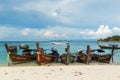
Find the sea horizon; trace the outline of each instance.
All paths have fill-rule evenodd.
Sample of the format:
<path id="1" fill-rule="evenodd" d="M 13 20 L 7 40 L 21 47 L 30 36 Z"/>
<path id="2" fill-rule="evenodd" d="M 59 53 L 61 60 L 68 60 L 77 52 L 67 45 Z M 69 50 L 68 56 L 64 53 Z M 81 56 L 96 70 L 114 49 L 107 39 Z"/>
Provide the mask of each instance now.
<path id="1" fill-rule="evenodd" d="M 86 40 L 93 41 L 97 41 L 99 39 L 53 39 L 51 40 L 1 40 L 0 42 L 4 42 L 13 41 L 17 42 L 20 41 L 26 42 L 33 41 L 37 41 L 35 42 L 40 41 L 88 41 Z"/>

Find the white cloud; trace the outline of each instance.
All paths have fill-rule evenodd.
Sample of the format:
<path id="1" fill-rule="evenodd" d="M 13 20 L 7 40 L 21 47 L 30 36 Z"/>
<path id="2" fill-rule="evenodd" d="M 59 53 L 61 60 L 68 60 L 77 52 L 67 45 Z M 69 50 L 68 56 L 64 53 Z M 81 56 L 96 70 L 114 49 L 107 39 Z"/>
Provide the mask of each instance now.
<path id="1" fill-rule="evenodd" d="M 53 12 L 52 15 L 52 16 L 56 16 L 54 17 L 58 16 L 58 13 L 57 12 Z"/>
<path id="2" fill-rule="evenodd" d="M 14 9 L 19 11 L 30 12 L 30 11 L 35 12 L 37 11 L 38 14 L 41 13 L 47 16 L 58 20 L 65 23 L 70 23 L 70 24 L 78 22 L 78 20 L 82 20 L 80 19 L 82 15 L 81 13 L 83 12 L 83 8 L 84 8 L 90 4 L 96 1 L 97 0 L 81 0 L 83 1 L 77 0 L 59 0 L 55 1 L 45 0 L 38 0 L 36 1 L 32 1 L 32 2 L 30 1 L 25 3 L 18 6 L 19 5 L 14 6 Z"/>
<path id="3" fill-rule="evenodd" d="M 118 27 L 114 27 L 111 29 L 107 26 L 102 25 L 100 26 L 99 26 L 97 30 L 88 29 L 72 28 L 60 26 L 56 26 L 50 27 L 50 26 L 46 28 L 41 29 L 33 28 L 22 28 L 22 29 L 10 27 L 8 26 L 0 26 L 0 40 L 7 40 L 5 39 L 12 40 L 46 40 L 61 39 L 72 39 L 70 40 L 77 39 L 96 39 L 103 38 L 114 35 L 120 35 L 120 28 Z"/>
<path id="4" fill-rule="evenodd" d="M 114 27 L 113 30 L 115 32 L 120 32 L 120 28 L 116 27 Z"/>
<path id="5" fill-rule="evenodd" d="M 39 16 L 39 15 L 41 16 L 41 14 L 45 16 L 43 17 L 37 17 L 41 19 L 44 19 L 44 17 L 49 19 L 55 21 L 55 20 L 59 22 L 59 21 L 64 23 L 62 24 L 67 24 L 72 25 L 70 24 L 77 25 L 92 25 L 109 24 L 107 25 L 114 24 L 119 24 L 120 22 L 120 15 L 119 5 L 120 1 L 119 0 L 111 1 L 113 0 L 108 1 L 104 0 L 97 1 L 99 0 L 18 0 L 14 1 L 6 1 L 1 3 L 5 9 L 2 9 L 9 12 L 16 11 L 18 11 L 14 13 L 18 14 L 22 14 L 21 12 L 19 13 L 19 11 L 26 12 L 26 14 L 32 14 Z M 33 17 L 35 16 L 30 15 Z M 19 16 L 21 15 L 16 15 Z M 7 4 L 7 8 L 6 6 Z"/>
<path id="6" fill-rule="evenodd" d="M 46 31 L 42 34 L 47 37 L 51 37 L 55 34 L 54 33 L 53 31 L 48 31 L 50 30 Z"/>
<path id="7" fill-rule="evenodd" d="M 14 10 L 27 12 L 30 13 L 34 12 L 35 13 L 38 15 L 40 14 L 38 13 L 42 14 L 46 15 L 46 16 L 54 19 L 67 24 L 79 25 L 84 24 L 109 24 L 113 23 L 118 24 L 120 23 L 119 13 L 120 15 L 119 5 L 120 1 L 116 0 L 117 1 L 108 1 L 110 2 L 103 0 L 99 0 L 101 1 L 95 0 L 33 0 L 35 1 L 31 0 L 33 1 L 28 1 L 27 3 L 27 1 L 18 5 L 15 5 L 13 6 Z"/>
<path id="8" fill-rule="evenodd" d="M 92 36 L 90 37 L 96 39 L 103 38 L 104 38 L 115 35 L 120 35 L 120 28 L 118 27 L 113 27 L 112 29 L 108 28 L 110 27 L 106 25 L 103 25 L 99 26 L 99 27 L 96 31 L 92 31 L 92 30 L 88 33 L 89 37 Z"/>
<path id="9" fill-rule="evenodd" d="M 30 30 L 31 29 L 27 28 L 21 31 L 21 32 L 23 36 L 27 36 L 29 34 Z"/>
<path id="10" fill-rule="evenodd" d="M 96 34 L 96 36 L 100 37 L 104 37 L 102 38 L 112 35 L 112 30 L 110 30 L 108 26 L 103 25 L 102 24 L 94 34 Z"/>
<path id="11" fill-rule="evenodd" d="M 20 35 L 19 34 L 19 30 L 15 28 L 8 26 L 10 27 L 4 26 L 0 26 L 0 41 L 1 39 L 10 38 L 11 40 L 12 37 Z"/>
<path id="12" fill-rule="evenodd" d="M 113 34 L 118 35 L 120 35 L 120 28 L 116 27 L 114 27 L 113 30 Z"/>

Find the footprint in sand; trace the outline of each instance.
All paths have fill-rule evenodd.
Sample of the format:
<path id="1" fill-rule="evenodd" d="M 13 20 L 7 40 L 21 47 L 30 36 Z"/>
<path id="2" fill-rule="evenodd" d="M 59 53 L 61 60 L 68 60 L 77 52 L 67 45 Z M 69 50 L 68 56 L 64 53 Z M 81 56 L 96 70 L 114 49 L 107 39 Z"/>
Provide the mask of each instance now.
<path id="1" fill-rule="evenodd" d="M 60 70 L 63 70 L 61 67 Z"/>
<path id="2" fill-rule="evenodd" d="M 51 71 L 56 71 L 52 69 Z"/>
<path id="3" fill-rule="evenodd" d="M 21 71 L 24 72 L 24 70 Z"/>
<path id="4" fill-rule="evenodd" d="M 16 80 L 20 80 L 18 79 L 13 79 Z"/>
<path id="5" fill-rule="evenodd" d="M 82 72 L 74 72 L 74 76 L 77 76 L 82 75 Z"/>
<path id="6" fill-rule="evenodd" d="M 5 73 L 6 76 L 8 73 Z"/>

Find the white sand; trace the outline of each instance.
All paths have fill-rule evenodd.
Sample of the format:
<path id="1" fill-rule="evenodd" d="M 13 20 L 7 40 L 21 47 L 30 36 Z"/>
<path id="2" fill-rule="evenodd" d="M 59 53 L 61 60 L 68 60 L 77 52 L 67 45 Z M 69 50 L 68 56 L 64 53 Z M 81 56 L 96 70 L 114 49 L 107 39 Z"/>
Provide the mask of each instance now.
<path id="1" fill-rule="evenodd" d="M 34 66 L 18 67 L 13 66 L 9 67 L 0 67 L 0 80 L 120 80 L 120 66 L 118 65 L 82 65 L 76 66 L 78 65 L 73 66 L 69 65 L 70 66 L 63 65 L 65 66 Z"/>

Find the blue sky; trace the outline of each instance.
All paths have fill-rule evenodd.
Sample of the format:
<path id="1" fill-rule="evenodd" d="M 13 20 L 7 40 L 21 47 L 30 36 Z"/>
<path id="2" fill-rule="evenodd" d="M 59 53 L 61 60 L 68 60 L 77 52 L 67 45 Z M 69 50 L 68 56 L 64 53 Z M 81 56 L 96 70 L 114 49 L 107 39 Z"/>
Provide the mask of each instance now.
<path id="1" fill-rule="evenodd" d="M 120 35 L 120 7 L 119 9 L 120 0 L 94 0 L 0 0 L 0 39 L 1 41 L 8 40 L 31 40 L 29 41 L 36 40 L 45 40 L 66 39 L 70 40 L 83 39 L 96 39 L 103 38 L 114 35 Z"/>

